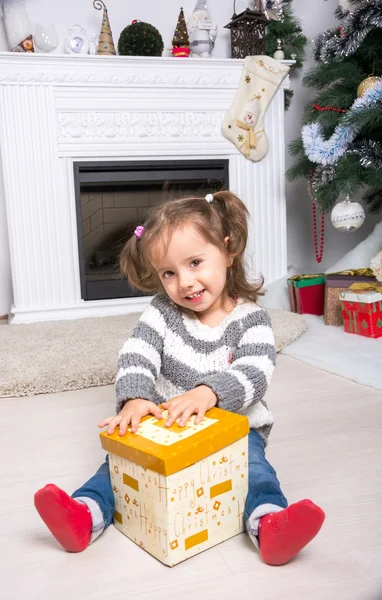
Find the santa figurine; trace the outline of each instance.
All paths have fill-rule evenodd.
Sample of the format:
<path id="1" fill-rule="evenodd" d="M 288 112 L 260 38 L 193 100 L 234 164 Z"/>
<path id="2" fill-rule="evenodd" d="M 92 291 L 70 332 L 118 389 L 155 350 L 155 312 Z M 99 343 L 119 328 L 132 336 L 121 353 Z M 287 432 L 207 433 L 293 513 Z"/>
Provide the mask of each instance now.
<path id="1" fill-rule="evenodd" d="M 190 40 L 190 46 L 192 54 L 201 57 L 210 57 L 214 46 L 217 35 L 217 26 L 212 24 L 212 22 L 209 17 L 207 6 L 207 0 L 198 0 L 188 24 L 188 28 Z"/>

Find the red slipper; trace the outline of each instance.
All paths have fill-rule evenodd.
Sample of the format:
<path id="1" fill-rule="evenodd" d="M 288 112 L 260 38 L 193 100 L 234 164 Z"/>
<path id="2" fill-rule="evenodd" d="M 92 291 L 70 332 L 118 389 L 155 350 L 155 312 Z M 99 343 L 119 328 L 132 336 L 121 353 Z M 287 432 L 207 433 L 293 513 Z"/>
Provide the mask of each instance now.
<path id="1" fill-rule="evenodd" d="M 282 565 L 288 562 L 317 535 L 325 519 L 325 513 L 319 507 L 309 500 L 303 500 L 293 504 L 279 512 L 267 514 L 260 519 L 259 528 L 259 538 L 260 552 L 264 562 L 270 565 Z"/>
<path id="2" fill-rule="evenodd" d="M 92 518 L 87 506 L 72 498 L 62 490 L 53 484 L 49 484 L 35 493 L 34 500 L 35 506 L 40 516 L 58 542 L 69 552 L 81 552 L 89 545 L 92 528 Z"/>

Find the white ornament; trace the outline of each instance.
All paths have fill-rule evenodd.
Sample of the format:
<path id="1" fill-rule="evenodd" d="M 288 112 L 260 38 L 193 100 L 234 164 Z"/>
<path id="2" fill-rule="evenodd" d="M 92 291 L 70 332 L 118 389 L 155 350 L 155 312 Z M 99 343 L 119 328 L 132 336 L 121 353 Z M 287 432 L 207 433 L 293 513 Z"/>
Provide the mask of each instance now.
<path id="1" fill-rule="evenodd" d="M 213 24 L 209 17 L 206 0 L 198 0 L 188 24 L 188 28 L 190 43 L 192 54 L 201 57 L 210 57 L 217 35 L 217 26 Z"/>
<path id="2" fill-rule="evenodd" d="M 205 196 L 205 200 L 209 203 L 212 203 L 214 198 L 212 194 L 210 193 Z"/>
<path id="3" fill-rule="evenodd" d="M 89 52 L 90 55 L 96 55 L 98 50 L 99 39 L 100 35 L 99 33 L 96 33 L 88 38 Z"/>
<path id="4" fill-rule="evenodd" d="M 285 55 L 282 49 L 282 43 L 281 39 L 277 39 L 277 50 L 274 52 L 273 57 L 274 59 L 279 60 L 283 60 L 285 57 Z"/>
<path id="5" fill-rule="evenodd" d="M 331 214 L 331 220 L 334 227 L 339 230 L 345 232 L 352 232 L 360 228 L 365 219 L 365 213 L 363 207 L 357 202 L 352 202 L 348 195 L 345 200 L 335 205 Z"/>
<path id="6" fill-rule="evenodd" d="M 370 268 L 373 272 L 378 282 L 382 282 L 382 250 L 371 260 L 370 264 Z"/>
<path id="7" fill-rule="evenodd" d="M 34 32 L 34 42 L 36 47 L 43 52 L 51 52 L 57 48 L 59 44 L 59 38 L 58 34 L 54 25 L 50 23 L 40 23 L 36 24 Z"/>
<path id="8" fill-rule="evenodd" d="M 70 29 L 68 30 L 68 34 L 65 40 L 65 44 L 64 48 L 66 53 L 73 55 L 83 55 L 88 53 L 89 44 L 87 37 L 86 30 L 79 25 L 75 25 Z"/>

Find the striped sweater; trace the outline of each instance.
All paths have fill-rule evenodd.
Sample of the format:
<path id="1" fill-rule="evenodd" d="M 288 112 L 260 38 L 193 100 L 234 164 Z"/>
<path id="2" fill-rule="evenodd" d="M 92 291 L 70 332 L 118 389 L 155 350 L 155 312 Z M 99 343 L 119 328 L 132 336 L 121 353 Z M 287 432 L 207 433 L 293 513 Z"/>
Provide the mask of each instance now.
<path id="1" fill-rule="evenodd" d="M 217 327 L 210 327 L 182 312 L 167 296 L 157 295 L 141 316 L 135 329 L 120 351 L 116 378 L 117 412 L 121 410 L 127 399 L 142 398 L 153 401 L 157 405 L 200 385 L 209 386 L 218 397 L 217 407 L 248 416 L 250 427 L 256 430 L 266 442 L 273 423 L 273 418 L 264 397 L 275 366 L 275 351 L 274 338 L 269 315 L 255 304 L 248 302 L 239 303 Z"/>

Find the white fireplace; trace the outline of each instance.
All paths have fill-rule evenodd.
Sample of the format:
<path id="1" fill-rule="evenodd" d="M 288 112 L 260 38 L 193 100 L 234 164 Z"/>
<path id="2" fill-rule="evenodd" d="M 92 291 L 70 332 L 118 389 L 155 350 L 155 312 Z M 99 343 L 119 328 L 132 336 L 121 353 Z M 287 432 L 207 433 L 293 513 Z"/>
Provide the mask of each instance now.
<path id="1" fill-rule="evenodd" d="M 239 82 L 243 61 L 228 59 L 193 59 L 42 55 L 0 53 L 0 147 L 9 238 L 14 301 L 11 311 L 11 322 L 16 323 L 117 314 L 142 310 L 150 300 L 142 297 L 86 301 L 81 296 L 76 207 L 74 188 L 74 163 L 82 161 L 160 161 L 228 159 L 230 188 L 243 199 L 250 211 L 248 257 L 252 274 L 261 272 L 268 283 L 286 274 L 286 216 L 284 182 L 284 109 L 283 88 L 277 92 L 266 114 L 265 125 L 270 147 L 268 155 L 258 164 L 245 159 L 221 134 L 221 122 L 232 101 Z"/>

